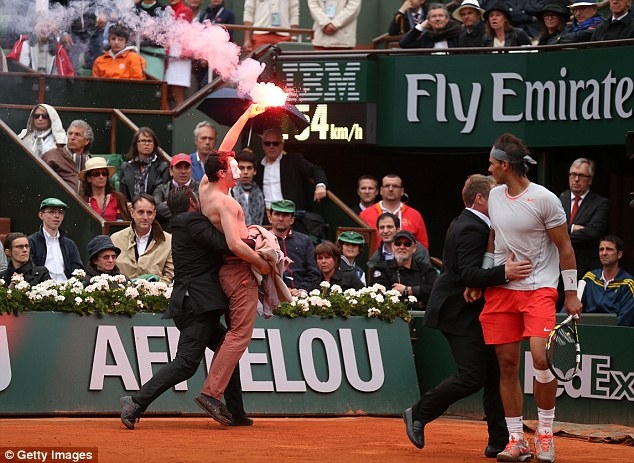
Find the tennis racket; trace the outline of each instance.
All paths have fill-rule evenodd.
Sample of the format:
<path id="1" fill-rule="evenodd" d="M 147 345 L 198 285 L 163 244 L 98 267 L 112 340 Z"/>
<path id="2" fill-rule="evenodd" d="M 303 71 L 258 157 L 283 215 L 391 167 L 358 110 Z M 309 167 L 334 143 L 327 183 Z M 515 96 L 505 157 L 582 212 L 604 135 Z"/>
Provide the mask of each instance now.
<path id="1" fill-rule="evenodd" d="M 571 314 L 564 321 L 556 326 L 549 334 L 546 346 L 546 355 L 548 364 L 551 371 L 558 380 L 566 382 L 572 380 L 577 373 L 579 367 L 581 356 L 580 346 L 576 320 Z M 586 282 L 582 280 L 578 283 L 577 295 L 581 300 Z"/>

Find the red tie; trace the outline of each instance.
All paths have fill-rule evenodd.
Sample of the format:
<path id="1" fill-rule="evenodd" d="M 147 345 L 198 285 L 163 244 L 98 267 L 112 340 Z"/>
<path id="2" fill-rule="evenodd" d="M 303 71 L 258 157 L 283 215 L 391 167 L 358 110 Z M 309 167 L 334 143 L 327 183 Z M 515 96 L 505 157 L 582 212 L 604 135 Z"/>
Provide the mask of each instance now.
<path id="1" fill-rule="evenodd" d="M 580 196 L 575 196 L 574 201 L 570 215 L 570 224 L 574 224 L 574 219 L 577 213 L 579 206 L 579 202 L 581 198 Z"/>

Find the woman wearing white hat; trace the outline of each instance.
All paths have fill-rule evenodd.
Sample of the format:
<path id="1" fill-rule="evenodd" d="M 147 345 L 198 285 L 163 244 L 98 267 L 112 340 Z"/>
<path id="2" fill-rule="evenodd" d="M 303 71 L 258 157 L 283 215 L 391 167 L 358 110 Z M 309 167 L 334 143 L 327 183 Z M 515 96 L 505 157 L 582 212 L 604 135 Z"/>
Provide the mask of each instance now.
<path id="1" fill-rule="evenodd" d="M 114 190 L 108 181 L 116 171 L 115 166 L 109 166 L 104 158 L 100 157 L 92 157 L 86 161 L 85 167 L 79 174 L 79 178 L 82 184 L 83 197 L 92 208 L 107 221 L 126 220 L 131 219 L 125 196 L 121 193 Z"/>

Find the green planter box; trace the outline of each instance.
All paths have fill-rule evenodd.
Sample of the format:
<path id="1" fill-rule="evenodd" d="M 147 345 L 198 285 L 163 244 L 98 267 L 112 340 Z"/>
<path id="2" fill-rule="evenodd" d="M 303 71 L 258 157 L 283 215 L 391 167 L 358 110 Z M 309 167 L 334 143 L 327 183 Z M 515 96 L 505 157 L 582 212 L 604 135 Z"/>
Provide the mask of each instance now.
<path id="1" fill-rule="evenodd" d="M 314 317 L 295 319 L 274 317 L 268 320 L 258 318 L 251 343 L 240 364 L 246 410 L 250 413 L 278 415 L 338 415 L 359 414 L 398 415 L 418 397 L 418 387 L 407 323 L 399 319 L 392 323 L 361 317 L 326 319 Z M 119 396 L 133 393 L 176 353 L 178 330 L 158 314 L 82 316 L 72 313 L 29 312 L 18 315 L 0 315 L 0 415 L 119 413 Z M 148 412 L 168 414 L 200 413 L 192 399 L 200 392 L 207 369 L 201 366 L 193 378 L 168 391 L 151 406 Z M 205 360 L 208 365 L 212 357 L 208 350 Z"/>

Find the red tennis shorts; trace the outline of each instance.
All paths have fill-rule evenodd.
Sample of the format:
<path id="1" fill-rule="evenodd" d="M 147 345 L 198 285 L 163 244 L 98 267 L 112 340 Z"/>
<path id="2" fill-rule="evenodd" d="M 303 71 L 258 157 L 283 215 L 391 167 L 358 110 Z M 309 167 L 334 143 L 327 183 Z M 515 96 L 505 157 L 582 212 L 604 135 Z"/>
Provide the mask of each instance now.
<path id="1" fill-rule="evenodd" d="M 532 337 L 547 338 L 551 329 L 555 326 L 556 316 L 555 306 L 558 294 L 556 288 L 543 288 L 536 290 L 524 291 L 495 287 L 485 289 L 485 303 L 484 308 L 479 318 L 481 323 L 486 344 L 503 344 L 515 342 Z"/>

